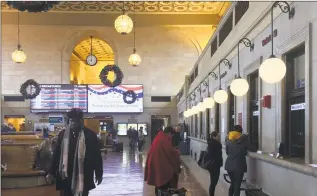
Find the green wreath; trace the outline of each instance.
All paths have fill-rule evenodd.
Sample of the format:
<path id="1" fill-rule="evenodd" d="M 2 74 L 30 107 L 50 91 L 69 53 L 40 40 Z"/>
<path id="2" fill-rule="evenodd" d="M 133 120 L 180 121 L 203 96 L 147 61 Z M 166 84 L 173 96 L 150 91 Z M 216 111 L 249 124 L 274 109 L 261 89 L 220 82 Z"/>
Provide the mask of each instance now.
<path id="1" fill-rule="evenodd" d="M 31 79 L 28 80 L 21 85 L 20 92 L 24 98 L 25 99 L 32 99 L 38 96 L 41 90 L 40 86 L 35 80 Z M 31 86 L 33 86 L 35 88 L 35 92 L 33 93 L 29 93 L 27 92 L 27 88 Z"/>
<path id="2" fill-rule="evenodd" d="M 115 87 L 121 84 L 124 76 L 123 73 L 120 68 L 116 65 L 106 65 L 101 71 L 99 77 L 102 83 L 106 86 Z M 115 73 L 116 79 L 112 82 L 108 79 L 108 75 L 109 71 L 113 71 Z"/>
<path id="3" fill-rule="evenodd" d="M 123 93 L 123 101 L 128 104 L 133 104 L 136 100 L 137 99 L 136 94 L 133 90 L 129 90 Z M 127 100 L 127 97 L 132 97 L 132 98 L 131 100 Z"/>
<path id="4" fill-rule="evenodd" d="M 7 5 L 12 8 L 16 9 L 23 12 L 23 11 L 32 12 L 46 12 L 52 9 L 55 5 L 59 4 L 59 2 L 57 1 L 6 1 Z"/>

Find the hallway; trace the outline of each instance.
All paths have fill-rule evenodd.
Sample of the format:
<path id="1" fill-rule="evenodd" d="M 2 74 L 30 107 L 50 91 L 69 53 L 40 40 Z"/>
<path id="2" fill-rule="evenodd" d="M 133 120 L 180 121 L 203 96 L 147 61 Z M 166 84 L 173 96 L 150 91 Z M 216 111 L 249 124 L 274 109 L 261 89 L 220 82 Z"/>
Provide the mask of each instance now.
<path id="1" fill-rule="evenodd" d="M 125 195 L 134 196 L 154 196 L 154 188 L 147 185 L 143 182 L 143 172 L 145 164 L 146 158 L 146 154 L 140 154 L 132 152 L 126 150 L 122 153 L 114 153 L 110 152 L 107 156 L 104 157 L 104 168 L 103 183 L 94 190 L 90 192 L 90 196 L 121 196 Z M 41 187 L 26 189 L 4 190 L 0 191 L 2 196 L 20 196 L 24 195 L 41 196 L 59 196 L 59 193 L 56 191 L 54 186 L 48 186 L 46 187 Z M 188 173 L 188 169 L 184 167 L 180 176 L 179 187 L 185 187 L 188 191 L 187 196 L 206 196 L 206 195 L 198 182 Z"/>

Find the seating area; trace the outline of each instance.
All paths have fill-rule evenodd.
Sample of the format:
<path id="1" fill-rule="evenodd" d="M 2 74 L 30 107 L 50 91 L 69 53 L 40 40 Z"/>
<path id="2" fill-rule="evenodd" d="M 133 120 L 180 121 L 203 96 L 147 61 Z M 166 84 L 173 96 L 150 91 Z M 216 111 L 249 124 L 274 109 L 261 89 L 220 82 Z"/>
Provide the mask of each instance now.
<path id="1" fill-rule="evenodd" d="M 1 141 L 1 164 L 6 166 L 6 170 L 1 172 L 1 188 L 19 188 L 34 187 L 39 186 L 46 185 L 45 175 L 45 171 L 33 170 L 33 166 L 35 162 L 37 149 L 38 147 L 44 140 L 38 136 L 33 133 L 23 132 L 18 132 L 13 134 L 2 134 Z"/>

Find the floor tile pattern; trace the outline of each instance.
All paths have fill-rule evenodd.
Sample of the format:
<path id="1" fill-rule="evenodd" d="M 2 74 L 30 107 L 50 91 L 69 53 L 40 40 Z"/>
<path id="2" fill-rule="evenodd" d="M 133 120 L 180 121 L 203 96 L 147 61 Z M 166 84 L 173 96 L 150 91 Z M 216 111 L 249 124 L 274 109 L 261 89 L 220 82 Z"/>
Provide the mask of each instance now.
<path id="1" fill-rule="evenodd" d="M 122 153 L 110 153 L 106 156 L 104 156 L 104 171 L 103 180 L 102 184 L 95 189 L 90 192 L 89 196 L 154 196 L 154 188 L 150 186 L 143 182 L 143 174 L 146 158 L 146 153 L 141 154 L 127 150 Z M 41 187 L 25 189 L 6 190 L 2 190 L 1 193 L 2 196 L 22 196 L 26 195 L 39 196 L 59 196 L 59 193 L 56 191 L 54 186 L 44 186 L 46 187 Z M 203 190 L 200 185 L 192 176 L 188 171 L 188 168 L 184 167 L 180 176 L 179 187 L 185 187 L 188 191 L 187 196 L 207 196 Z"/>

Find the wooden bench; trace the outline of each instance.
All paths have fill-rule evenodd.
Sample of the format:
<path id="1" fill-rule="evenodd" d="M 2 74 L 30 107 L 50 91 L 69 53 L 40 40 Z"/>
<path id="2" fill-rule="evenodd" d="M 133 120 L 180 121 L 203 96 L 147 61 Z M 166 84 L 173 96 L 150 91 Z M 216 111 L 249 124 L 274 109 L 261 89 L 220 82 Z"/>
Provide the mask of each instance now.
<path id="1" fill-rule="evenodd" d="M 245 191 L 245 195 L 248 196 L 269 196 L 263 192 L 261 188 L 257 188 L 251 184 L 249 183 L 244 179 L 243 181 L 242 179 L 242 183 L 240 189 L 241 191 Z M 231 184 L 231 182 L 228 174 L 224 174 L 224 178 L 227 183 Z"/>

